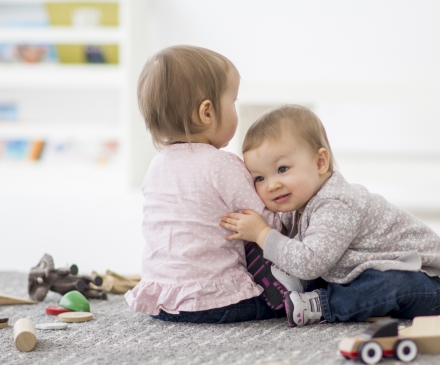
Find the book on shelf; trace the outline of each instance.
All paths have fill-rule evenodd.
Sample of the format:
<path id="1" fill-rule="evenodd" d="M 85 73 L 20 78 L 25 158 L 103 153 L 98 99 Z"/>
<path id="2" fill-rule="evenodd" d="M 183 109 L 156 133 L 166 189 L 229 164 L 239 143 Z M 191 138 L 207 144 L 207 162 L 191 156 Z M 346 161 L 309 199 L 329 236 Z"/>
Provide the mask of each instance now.
<path id="1" fill-rule="evenodd" d="M 15 4 L 11 1 L 9 4 L 0 3 L 0 27 L 26 28 L 29 27 L 45 27 L 50 25 L 48 13 L 44 4 L 34 4 L 30 3 L 26 4 Z"/>
<path id="2" fill-rule="evenodd" d="M 80 27 L 103 26 L 119 26 L 118 16 L 119 8 L 117 3 L 113 2 L 89 2 L 91 3 L 79 2 L 62 3 L 52 2 L 48 2 L 45 4 L 50 23 L 51 25 L 58 26 L 71 26 Z"/>
<path id="3" fill-rule="evenodd" d="M 18 119 L 18 108 L 16 103 L 14 102 L 4 101 L 0 101 L 0 122 L 16 122 Z"/>
<path id="4" fill-rule="evenodd" d="M 26 140 L 18 139 L 20 140 L 15 140 L 3 141 L 2 146 L 2 156 L 1 156 L 3 160 L 21 160 L 25 159 L 28 155 L 30 147 L 30 141 Z"/>
<path id="5" fill-rule="evenodd" d="M 2 43 L 0 46 L 0 62 L 5 63 L 54 63 L 58 62 L 58 57 L 57 50 L 55 45 L 45 44 L 12 44 Z"/>
<path id="6" fill-rule="evenodd" d="M 119 8 L 117 3 L 113 2 L 59 2 L 47 2 L 38 4 L 29 2 L 27 3 L 16 4 L 11 0 L 10 3 L 4 3 L 0 4 L 0 27 L 33 27 L 64 26 L 87 27 L 97 26 L 112 27 L 118 26 L 119 22 L 118 17 Z"/>
<path id="7" fill-rule="evenodd" d="M 107 64 L 118 64 L 118 45 L 114 44 L 86 45 L 82 44 L 12 44 L 0 43 L 0 63 L 27 63 L 31 64 L 46 63 L 79 64 L 94 63 Z"/>
<path id="8" fill-rule="evenodd" d="M 61 163 L 64 164 L 85 164 L 83 163 L 107 164 L 111 162 L 116 158 L 119 146 L 119 142 L 115 140 L 91 141 L 75 141 L 67 139 L 51 139 L 47 140 L 39 139 L 22 139 L 0 140 L 0 162 L 5 161 L 13 161 L 17 162 L 30 161 L 42 161 L 46 163 L 53 164 Z"/>

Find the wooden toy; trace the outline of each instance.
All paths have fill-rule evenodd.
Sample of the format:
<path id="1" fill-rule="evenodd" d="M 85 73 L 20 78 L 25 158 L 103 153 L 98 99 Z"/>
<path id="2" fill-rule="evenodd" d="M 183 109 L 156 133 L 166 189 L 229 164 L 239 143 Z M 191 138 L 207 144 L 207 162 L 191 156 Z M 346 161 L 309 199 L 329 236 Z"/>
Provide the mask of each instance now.
<path id="1" fill-rule="evenodd" d="M 14 323 L 14 343 L 17 349 L 21 351 L 26 352 L 32 351 L 35 347 L 37 342 L 35 331 L 35 325 L 29 318 L 23 318 Z"/>
<path id="2" fill-rule="evenodd" d="M 8 320 L 10 319 L 6 318 L 0 318 L 0 329 L 3 328 L 8 327 Z"/>
<path id="3" fill-rule="evenodd" d="M 109 293 L 118 294 L 125 294 L 129 290 L 133 289 L 137 285 L 142 278 L 139 276 L 130 276 L 126 277 L 118 274 L 110 270 L 107 270 L 105 275 L 99 275 L 103 278 L 103 283 L 100 288 Z M 93 271 L 91 276 L 98 276 L 97 272 Z M 95 287 L 92 283 L 90 287 Z"/>
<path id="4" fill-rule="evenodd" d="M 391 317 L 389 316 L 383 316 L 381 317 L 368 317 L 366 320 L 366 322 L 374 323 L 384 319 L 391 319 Z"/>
<path id="5" fill-rule="evenodd" d="M 88 312 L 66 312 L 68 313 L 63 313 L 58 316 L 58 319 L 63 322 L 82 322 L 89 321 L 93 319 L 93 314 Z"/>
<path id="6" fill-rule="evenodd" d="M 60 306 L 68 309 L 72 311 L 83 312 L 90 312 L 90 305 L 84 295 L 77 291 L 71 291 L 67 293 L 60 299 L 59 304 Z"/>
<path id="7" fill-rule="evenodd" d="M 46 314 L 54 315 L 58 315 L 62 313 L 68 312 L 72 311 L 71 310 L 58 305 L 52 305 L 46 307 Z"/>
<path id="8" fill-rule="evenodd" d="M 398 331 L 398 320 L 394 319 L 386 319 L 376 322 L 368 327 L 360 336 L 344 338 L 339 344 L 339 350 L 342 355 L 348 359 L 360 358 L 365 364 L 375 364 L 379 362 L 383 356 L 393 356 L 398 360 L 404 362 L 411 362 L 416 358 L 419 352 L 421 353 L 440 354 L 440 316 L 425 316 L 423 317 L 415 317 L 411 326 Z"/>
<path id="9" fill-rule="evenodd" d="M 4 305 L 21 304 L 34 304 L 37 302 L 29 300 L 16 297 L 2 294 L 0 294 L 0 305 Z"/>
<path id="10" fill-rule="evenodd" d="M 440 354 L 440 316 L 423 316 L 419 317 L 415 317 L 413 320 L 412 325 L 406 328 L 399 330 L 399 336 L 411 338 L 415 341 L 418 347 L 420 353 L 435 354 Z"/>
<path id="11" fill-rule="evenodd" d="M 45 254 L 36 267 L 32 268 L 29 274 L 28 281 L 28 291 L 30 296 L 33 300 L 42 301 L 46 296 L 48 291 L 51 290 L 63 294 L 75 290 L 80 291 L 86 298 L 107 299 L 107 295 L 103 290 L 91 287 L 90 284 L 93 283 L 97 286 L 102 285 L 102 278 L 98 276 L 93 277 L 81 275 L 78 275 L 78 268 L 75 264 L 68 268 L 63 268 L 55 269 L 53 258 L 49 255 Z"/>
<path id="12" fill-rule="evenodd" d="M 46 323 L 36 324 L 35 327 L 36 329 L 47 330 L 56 330 L 65 329 L 69 326 L 68 325 L 67 323 L 62 323 L 57 322 L 53 323 Z"/>

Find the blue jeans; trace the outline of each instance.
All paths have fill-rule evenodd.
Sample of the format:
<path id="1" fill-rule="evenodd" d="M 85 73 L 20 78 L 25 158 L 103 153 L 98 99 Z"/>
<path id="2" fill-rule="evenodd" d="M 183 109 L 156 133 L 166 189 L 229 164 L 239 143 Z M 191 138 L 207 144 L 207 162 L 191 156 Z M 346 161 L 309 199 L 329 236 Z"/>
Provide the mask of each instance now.
<path id="1" fill-rule="evenodd" d="M 440 315 L 440 277 L 431 277 L 421 272 L 398 271 L 394 270 L 384 271 L 369 269 L 364 272 L 350 284 L 342 284 L 327 283 L 326 287 L 320 288 L 320 297 L 323 316 L 327 322 L 365 321 L 369 317 L 389 315 L 396 318 L 411 319 L 417 316 Z M 310 285 L 307 290 L 311 289 Z"/>
<path id="2" fill-rule="evenodd" d="M 286 316 L 284 309 L 277 311 L 271 309 L 266 303 L 262 296 L 259 296 L 241 301 L 235 304 L 229 305 L 224 307 L 200 311 L 192 312 L 180 311 L 179 314 L 171 314 L 161 310 L 158 315 L 151 315 L 152 318 L 159 319 L 164 321 L 177 322 L 204 323 L 210 323 L 215 324 L 239 322 L 254 320 L 260 320 L 274 318 L 278 318 Z"/>

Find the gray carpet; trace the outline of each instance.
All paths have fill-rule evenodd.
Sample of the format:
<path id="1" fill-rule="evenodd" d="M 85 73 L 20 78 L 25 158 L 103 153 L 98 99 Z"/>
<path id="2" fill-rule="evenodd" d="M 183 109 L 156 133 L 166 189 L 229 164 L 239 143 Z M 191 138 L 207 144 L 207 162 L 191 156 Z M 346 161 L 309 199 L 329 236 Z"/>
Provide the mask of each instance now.
<path id="1" fill-rule="evenodd" d="M 109 295 L 108 301 L 90 300 L 91 310 L 95 319 L 89 322 L 69 324 L 68 330 L 37 330 L 37 346 L 32 352 L 26 353 L 18 351 L 13 344 L 13 325 L 18 319 L 28 317 L 36 323 L 57 322 L 56 316 L 45 315 L 45 307 L 50 304 L 56 304 L 62 296 L 51 291 L 42 303 L 31 305 L 20 305 L 0 306 L 0 317 L 9 317 L 9 327 L 0 330 L 0 364 L 70 364 L 156 364 L 160 365 L 209 364 L 251 365 L 263 362 L 273 362 L 282 361 L 292 364 L 360 364 L 345 359 L 337 353 L 337 345 L 341 338 L 358 334 L 366 328 L 367 324 L 361 323 L 316 325 L 297 329 L 290 329 L 286 323 L 286 319 L 279 319 L 220 325 L 171 324 L 151 319 L 148 315 L 137 313 L 128 308 L 122 295 Z M 14 296 L 27 297 L 27 273 L 0 272 L 0 293 Z M 440 355 L 420 355 L 413 364 L 440 364 Z M 383 364 L 398 364 L 394 359 L 383 360 Z M 408 320 L 401 323 L 408 326 Z"/>

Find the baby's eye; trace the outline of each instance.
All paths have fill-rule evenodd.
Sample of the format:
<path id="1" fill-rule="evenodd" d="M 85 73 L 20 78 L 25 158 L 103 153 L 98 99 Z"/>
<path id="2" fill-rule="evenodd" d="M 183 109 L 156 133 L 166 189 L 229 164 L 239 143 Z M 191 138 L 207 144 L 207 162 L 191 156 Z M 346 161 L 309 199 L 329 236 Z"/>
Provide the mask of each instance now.
<path id="1" fill-rule="evenodd" d="M 283 173 L 287 171 L 288 169 L 288 167 L 284 166 L 278 168 L 278 173 Z"/>
<path id="2" fill-rule="evenodd" d="M 254 180 L 254 182 L 260 182 L 264 180 L 264 177 L 260 176 L 257 176 Z"/>

